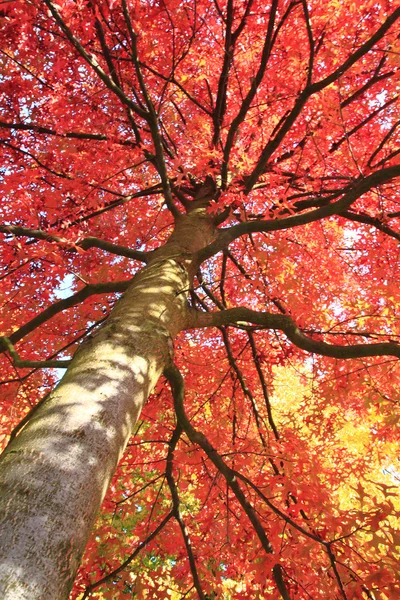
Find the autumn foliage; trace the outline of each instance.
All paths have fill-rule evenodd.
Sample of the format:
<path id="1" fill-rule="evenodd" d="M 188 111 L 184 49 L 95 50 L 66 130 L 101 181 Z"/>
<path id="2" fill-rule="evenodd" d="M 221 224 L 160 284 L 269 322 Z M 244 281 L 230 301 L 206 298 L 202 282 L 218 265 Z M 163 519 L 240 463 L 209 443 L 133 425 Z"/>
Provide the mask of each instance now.
<path id="1" fill-rule="evenodd" d="M 68 361 L 82 342 L 104 322 L 121 294 L 155 249 L 166 243 L 179 216 L 201 197 L 219 232 L 214 242 L 206 245 L 191 290 L 181 290 L 198 319 L 179 334 L 174 343 L 175 370 L 161 379 L 147 403 L 113 479 L 70 598 L 305 599 L 392 600 L 399 597 L 399 522 L 400 272 L 400 101 L 400 11 L 394 0 L 59 0 L 0 2 L 0 185 L 1 279 L 2 389 L 0 441 L 4 446 L 24 428 L 29 410 L 52 388 L 62 372 L 54 368 L 40 369 L 36 361 Z M 187 423 L 180 416 L 182 386 Z"/>

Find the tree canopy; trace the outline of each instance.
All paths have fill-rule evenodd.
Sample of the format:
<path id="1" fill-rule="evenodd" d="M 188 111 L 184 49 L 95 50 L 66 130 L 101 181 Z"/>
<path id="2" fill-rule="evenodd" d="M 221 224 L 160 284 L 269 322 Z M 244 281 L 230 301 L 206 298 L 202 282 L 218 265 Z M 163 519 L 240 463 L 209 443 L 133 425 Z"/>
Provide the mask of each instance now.
<path id="1" fill-rule="evenodd" d="M 0 180 L 2 401 L 0 405 L 0 444 L 18 437 L 77 349 L 100 328 L 134 277 L 178 231 L 183 215 L 204 209 L 214 235 L 200 245 L 196 228 L 191 231 L 197 264 L 189 288 L 180 290 L 190 316 L 174 340 L 174 363 L 168 366 L 144 408 L 107 493 L 70 598 L 305 599 L 392 600 L 400 595 L 398 468 L 400 373 L 400 195 L 399 8 L 394 0 L 64 0 L 19 0 L 0 3 Z M 176 252 L 184 270 L 191 248 Z"/>

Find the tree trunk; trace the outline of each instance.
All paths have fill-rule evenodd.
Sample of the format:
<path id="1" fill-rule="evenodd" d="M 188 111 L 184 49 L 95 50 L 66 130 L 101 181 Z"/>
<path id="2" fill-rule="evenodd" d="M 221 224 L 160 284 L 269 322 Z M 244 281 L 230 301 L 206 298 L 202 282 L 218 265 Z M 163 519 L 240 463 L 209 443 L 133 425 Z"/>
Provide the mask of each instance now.
<path id="1" fill-rule="evenodd" d="M 142 409 L 170 357 L 174 336 L 185 327 L 187 314 L 187 295 L 195 268 L 191 254 L 213 240 L 214 229 L 201 202 L 194 202 L 190 214 L 178 217 L 174 231 L 166 244 L 152 253 L 149 262 L 135 277 L 129 289 L 117 303 L 108 320 L 98 332 L 79 349 L 61 382 L 38 409 L 3 455 L 0 462 L 0 599 L 5 600 L 60 600 L 68 598 L 83 553 L 104 495 Z"/>

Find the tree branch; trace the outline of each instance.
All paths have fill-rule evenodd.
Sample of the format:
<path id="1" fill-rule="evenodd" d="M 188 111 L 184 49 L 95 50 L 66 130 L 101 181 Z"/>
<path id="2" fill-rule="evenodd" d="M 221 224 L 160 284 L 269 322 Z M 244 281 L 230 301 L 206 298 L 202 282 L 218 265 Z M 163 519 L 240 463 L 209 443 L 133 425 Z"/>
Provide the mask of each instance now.
<path id="1" fill-rule="evenodd" d="M 118 567 L 96 582 L 91 584 L 86 588 L 81 600 L 85 600 L 93 590 L 97 588 L 104 583 L 113 580 L 117 574 L 118 574 L 123 570 L 137 557 L 141 550 L 153 540 L 161 531 L 171 519 L 173 517 L 173 513 L 171 510 L 164 518 L 160 523 L 146 539 L 139 543 L 139 544 L 133 553 Z"/>
<path id="2" fill-rule="evenodd" d="M 399 96 L 397 95 L 392 98 L 386 102 L 381 106 L 374 111 L 373 111 L 364 119 L 362 121 L 347 132 L 337 141 L 332 144 L 329 150 L 329 154 L 335 152 L 340 146 L 342 144 L 349 139 L 352 135 L 358 131 L 372 120 L 382 111 L 398 100 Z"/>
<path id="3" fill-rule="evenodd" d="M 339 215 L 344 217 L 349 220 L 365 224 L 371 225 L 377 229 L 399 241 L 400 241 L 400 233 L 395 231 L 391 228 L 380 221 L 379 218 L 375 217 L 362 213 L 357 213 L 350 211 L 344 211 Z"/>
<path id="4" fill-rule="evenodd" d="M 301 331 L 289 315 L 276 314 L 264 312 L 258 312 L 247 308 L 237 307 L 213 313 L 204 313 L 197 311 L 192 311 L 192 319 L 191 328 L 216 326 L 220 327 L 241 322 L 259 325 L 266 329 L 280 330 L 285 333 L 289 340 L 298 347 L 309 352 L 339 359 L 351 359 L 381 356 L 394 356 L 400 359 L 400 345 L 392 342 L 386 342 L 374 344 L 362 344 L 351 346 L 344 346 L 329 344 L 325 342 L 315 340 Z"/>
<path id="5" fill-rule="evenodd" d="M 159 183 L 148 188 L 132 194 L 123 197 L 117 200 L 114 200 L 102 207 L 90 213 L 83 216 L 77 218 L 69 224 L 70 226 L 75 225 L 88 220 L 124 204 L 138 198 L 149 196 L 157 194 L 162 194 L 163 191 Z"/>
<path id="6" fill-rule="evenodd" d="M 272 409 L 269 397 L 267 386 L 265 379 L 264 374 L 261 367 L 259 358 L 253 333 L 247 330 L 247 334 L 250 344 L 253 358 L 254 362 L 260 382 L 266 407 L 268 420 L 270 426 L 274 434 L 276 440 L 279 440 L 279 433 L 276 425 L 274 421 L 272 413 Z"/>
<path id="7" fill-rule="evenodd" d="M 238 365 L 234 356 L 227 331 L 225 327 L 221 327 L 220 329 L 223 339 L 229 364 L 235 373 L 243 393 L 249 400 L 251 404 L 253 413 L 257 428 L 263 446 L 265 449 L 266 444 L 262 429 L 263 420 L 260 415 L 256 399 L 248 387 L 242 372 Z"/>
<path id="8" fill-rule="evenodd" d="M 207 600 L 202 589 L 190 540 L 187 530 L 180 511 L 180 501 L 177 486 L 173 474 L 173 464 L 174 452 L 177 444 L 183 431 L 182 427 L 178 424 L 175 429 L 171 439 L 169 443 L 169 447 L 167 457 L 167 465 L 165 473 L 171 493 L 173 504 L 173 514 L 179 525 L 185 545 L 193 580 L 193 583 L 200 600 Z"/>
<path id="9" fill-rule="evenodd" d="M 245 118 L 247 113 L 260 85 L 265 73 L 270 55 L 274 42 L 273 32 L 274 28 L 278 5 L 278 0 L 272 0 L 267 30 L 259 65 L 257 72 L 251 84 L 251 86 L 243 102 L 237 115 L 233 120 L 231 124 L 228 132 L 224 150 L 224 161 L 221 172 L 222 186 L 225 187 L 228 179 L 228 168 L 230 155 L 238 129 Z M 282 18 L 281 23 L 286 19 L 292 9 L 293 5 L 291 4 Z"/>
<path id="10" fill-rule="evenodd" d="M 397 120 L 383 138 L 368 160 L 368 167 L 372 168 L 376 168 L 376 164 L 374 165 L 372 164 L 374 160 L 385 145 L 389 140 L 396 130 L 400 125 L 400 120 Z M 384 160 L 384 162 L 390 159 L 388 155 Z M 382 161 L 379 161 L 378 164 L 382 164 Z"/>
<path id="11" fill-rule="evenodd" d="M 162 137 L 159 130 L 158 117 L 152 101 L 147 89 L 141 70 L 137 49 L 137 36 L 133 28 L 126 0 L 122 0 L 123 14 L 128 31 L 131 44 L 131 56 L 135 69 L 141 92 L 142 92 L 147 109 L 146 114 L 146 119 L 149 125 L 155 151 L 156 163 L 157 170 L 161 179 L 166 204 L 171 213 L 175 218 L 179 216 L 180 212 L 174 202 L 164 157 L 164 153 L 162 141 Z"/>
<path id="12" fill-rule="evenodd" d="M 132 249 L 91 236 L 89 236 L 71 245 L 71 241 L 42 230 L 38 230 L 12 225 L 0 225 L 0 233 L 9 234 L 18 237 L 27 237 L 61 244 L 69 246 L 66 249 L 71 252 L 75 252 L 77 247 L 79 247 L 85 250 L 94 247 L 104 250 L 110 253 L 145 262 L 148 260 L 148 253 Z"/>
<path id="13" fill-rule="evenodd" d="M 114 293 L 122 293 L 129 287 L 131 280 L 126 281 L 92 284 L 87 285 L 79 291 L 68 298 L 57 301 L 36 316 L 27 323 L 11 334 L 8 337 L 12 344 L 15 344 L 38 327 L 57 314 L 80 303 L 92 295 Z M 4 351 L 8 349 L 5 343 L 0 344 L 0 351 Z"/>
<path id="14" fill-rule="evenodd" d="M 297 98 L 292 109 L 287 117 L 282 123 L 274 137 L 272 137 L 262 151 L 257 163 L 246 183 L 245 190 L 247 194 L 252 190 L 260 175 L 264 172 L 269 159 L 281 143 L 297 119 L 308 99 L 314 94 L 322 90 L 329 85 L 336 81 L 373 47 L 385 34 L 400 16 L 400 7 L 391 14 L 373 36 L 372 36 L 339 67 L 328 76 L 320 81 L 310 85 L 307 84 Z M 312 80 L 309 72 L 308 74 L 308 81 Z M 310 57 L 310 64 L 313 62 Z"/>
<path id="15" fill-rule="evenodd" d="M 100 66 L 96 58 L 92 55 L 88 53 L 66 24 L 56 7 L 51 0 L 43 0 L 49 9 L 53 17 L 67 38 L 80 55 L 95 72 L 103 82 L 109 90 L 113 92 L 120 99 L 124 105 L 129 107 L 135 113 L 147 121 L 149 116 L 147 111 L 143 110 L 139 105 L 133 102 L 113 80 L 112 78 L 108 76 Z"/>
<path id="16" fill-rule="evenodd" d="M 82 132 L 77 132 L 57 133 L 57 131 L 53 129 L 30 123 L 12 123 L 0 121 L 0 128 L 12 130 L 31 131 L 36 133 L 71 139 L 91 140 L 98 141 L 108 141 L 120 145 L 132 147 L 137 145 L 133 142 L 128 140 L 120 141 L 115 141 L 115 139 L 110 139 L 107 135 Z"/>
<path id="17" fill-rule="evenodd" d="M 358 89 L 341 103 L 340 107 L 343 109 L 366 92 L 368 89 L 377 83 L 386 79 L 391 76 L 395 74 L 395 71 L 389 71 L 380 75 L 379 73 L 385 62 L 388 55 L 384 55 L 381 59 L 373 75 L 363 86 Z"/>
<path id="18" fill-rule="evenodd" d="M 347 71 L 361 58 L 372 49 L 374 45 L 383 38 L 383 37 L 392 26 L 400 17 L 400 7 L 393 11 L 393 12 L 371 37 L 363 44 L 340 66 L 328 76 L 312 85 L 312 93 L 320 91 L 335 81 Z"/>
<path id="19" fill-rule="evenodd" d="M 259 220 L 247 221 L 226 229 L 222 229 L 220 234 L 215 241 L 197 253 L 197 259 L 202 262 L 225 248 L 233 241 L 239 237 L 246 234 L 258 232 L 266 232 L 282 230 L 307 224 L 331 216 L 340 214 L 347 209 L 360 197 L 365 193 L 378 186 L 388 182 L 393 179 L 400 176 L 400 165 L 394 165 L 382 169 L 371 174 L 366 177 L 361 178 L 344 189 L 342 198 L 336 201 L 314 210 L 285 218 L 263 221 Z"/>
<path id="20" fill-rule="evenodd" d="M 219 76 L 217 96 L 213 113 L 214 133 L 212 142 L 213 146 L 217 146 L 220 138 L 220 133 L 226 109 L 226 100 L 229 75 L 233 59 L 233 56 L 236 40 L 232 39 L 233 11 L 233 0 L 228 0 L 227 5 L 227 13 L 225 33 L 224 52 L 222 69 Z"/>
<path id="21" fill-rule="evenodd" d="M 177 416 L 178 422 L 193 443 L 199 445 L 208 457 L 225 479 L 251 523 L 264 550 L 268 554 L 273 554 L 273 549 L 262 525 L 253 506 L 249 503 L 244 493 L 237 480 L 235 472 L 228 466 L 217 451 L 210 443 L 204 434 L 193 427 L 186 414 L 183 403 L 184 399 L 184 381 L 180 372 L 173 362 L 163 371 L 170 384 L 174 400 L 175 411 Z M 290 600 L 290 596 L 282 579 L 276 580 L 274 570 L 273 572 L 274 578 L 280 593 L 283 600 Z"/>
<path id="22" fill-rule="evenodd" d="M 12 359 L 12 363 L 14 367 L 19 368 L 67 368 L 72 360 L 49 360 L 39 361 L 25 360 L 21 359 L 14 346 L 9 338 L 5 336 L 0 336 L 0 348 L 6 348 L 8 352 Z"/>

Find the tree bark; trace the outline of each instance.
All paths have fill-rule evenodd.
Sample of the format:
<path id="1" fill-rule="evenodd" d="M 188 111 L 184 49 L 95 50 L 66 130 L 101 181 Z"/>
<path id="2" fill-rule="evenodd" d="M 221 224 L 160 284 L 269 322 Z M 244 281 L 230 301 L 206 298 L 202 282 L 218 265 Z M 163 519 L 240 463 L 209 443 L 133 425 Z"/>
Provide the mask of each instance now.
<path id="1" fill-rule="evenodd" d="M 178 332 L 185 328 L 187 321 L 187 293 L 197 266 L 193 260 L 193 253 L 211 242 L 215 236 L 214 227 L 204 208 L 204 202 L 194 202 L 191 211 L 176 220 L 174 231 L 165 245 L 152 253 L 148 264 L 135 277 L 130 287 L 117 304 L 103 327 L 77 351 L 64 377 L 5 451 L 0 461 L 0 599 L 5 600 L 65 600 L 69 594 L 98 511 L 110 481 L 144 405 L 170 358 L 173 340 Z"/>

